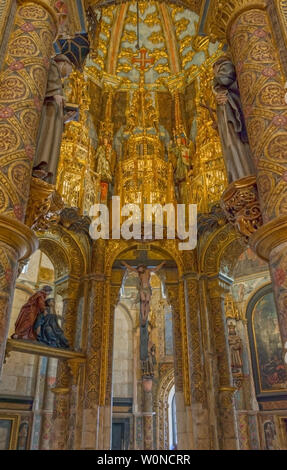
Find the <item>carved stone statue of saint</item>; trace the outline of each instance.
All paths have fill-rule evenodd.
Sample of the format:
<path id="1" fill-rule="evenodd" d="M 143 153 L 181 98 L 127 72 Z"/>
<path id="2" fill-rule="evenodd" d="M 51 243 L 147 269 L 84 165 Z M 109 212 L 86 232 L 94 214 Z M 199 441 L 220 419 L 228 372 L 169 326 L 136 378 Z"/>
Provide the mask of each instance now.
<path id="1" fill-rule="evenodd" d="M 37 336 L 37 341 L 38 341 L 52 347 L 69 349 L 69 344 L 67 339 L 65 338 L 64 333 L 58 323 L 58 319 L 55 310 L 55 303 L 54 299 L 48 299 L 45 303 L 45 308 L 43 312 L 39 314 L 34 325 L 34 330 Z"/>
<path id="2" fill-rule="evenodd" d="M 47 296 L 52 292 L 52 288 L 49 286 L 44 286 L 43 288 L 31 296 L 28 300 L 22 307 L 19 314 L 15 324 L 15 332 L 12 336 L 13 339 L 17 339 L 36 340 L 36 334 L 34 330 L 34 325 L 38 315 L 44 312 L 45 306 L 45 301 Z"/>
<path id="3" fill-rule="evenodd" d="M 221 141 L 222 147 L 227 173 L 229 183 L 253 174 L 255 171 L 249 146 L 247 133 L 244 119 L 234 65 L 227 56 L 223 56 L 215 62 L 213 67 L 214 71 L 214 77 L 213 88 L 215 95 L 217 106 L 217 126 Z"/>
<path id="4" fill-rule="evenodd" d="M 235 325 L 231 323 L 229 324 L 228 325 L 228 340 L 230 351 L 232 372 L 237 372 L 241 371 L 243 365 L 242 358 L 242 342 L 241 338 L 237 335 L 235 327 Z"/>
<path id="5" fill-rule="evenodd" d="M 50 174 L 50 183 L 55 183 L 60 152 L 63 129 L 64 129 L 64 122 L 66 118 L 64 114 L 64 101 L 62 79 L 69 76 L 72 71 L 72 65 L 68 58 L 63 54 L 59 54 L 51 60 L 44 102 L 38 134 L 36 153 L 34 165 L 38 168 L 38 165 L 43 162 L 47 163 L 45 170 Z"/>
<path id="6" fill-rule="evenodd" d="M 191 157 L 191 150 L 187 143 L 185 135 L 179 135 L 175 137 L 175 142 L 170 146 L 169 153 L 169 157 L 172 163 L 174 170 L 174 180 L 177 199 L 179 202 L 183 203 L 187 202 L 187 198 L 185 192 L 189 178 L 190 173 L 192 168 Z"/>
<path id="7" fill-rule="evenodd" d="M 156 348 L 155 344 L 150 341 L 149 340 L 148 349 L 148 356 L 147 360 L 143 361 L 142 362 L 142 369 L 143 375 L 151 377 L 154 375 L 155 366 L 157 362 L 156 359 Z"/>
<path id="8" fill-rule="evenodd" d="M 102 142 L 98 147 L 96 153 L 96 172 L 99 176 L 100 181 L 101 185 L 101 195 L 100 199 L 102 203 L 107 202 L 107 197 L 109 184 L 113 181 L 113 177 L 115 162 L 115 153 L 110 142 L 108 137 L 104 135 Z"/>

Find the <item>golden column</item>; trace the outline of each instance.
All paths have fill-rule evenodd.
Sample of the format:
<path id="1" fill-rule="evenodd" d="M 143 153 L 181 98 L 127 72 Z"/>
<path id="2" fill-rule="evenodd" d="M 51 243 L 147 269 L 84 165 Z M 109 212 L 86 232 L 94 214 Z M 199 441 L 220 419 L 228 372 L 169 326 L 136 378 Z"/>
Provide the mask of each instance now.
<path id="1" fill-rule="evenodd" d="M 251 243 L 259 255 L 269 261 L 283 345 L 287 346 L 287 187 L 287 155 L 286 151 L 287 137 L 287 106 L 284 100 L 285 91 L 284 84 L 286 80 L 283 75 L 267 9 L 269 1 L 261 0 L 213 0 L 210 6 L 209 30 L 221 39 L 227 38 L 232 54 L 237 74 L 243 109 L 247 127 L 250 145 L 256 169 L 256 177 L 260 204 L 263 220 L 263 226 L 257 230 L 251 239 Z"/>
<path id="2" fill-rule="evenodd" d="M 191 405 L 193 432 L 194 448 L 204 450 L 210 449 L 209 415 L 207 397 L 207 379 L 205 371 L 203 336 L 202 332 L 203 328 L 200 308 L 199 283 L 197 274 L 193 273 L 185 273 L 184 278 L 186 317 L 189 354 L 189 359 L 191 395 Z"/>
<path id="3" fill-rule="evenodd" d="M 104 271 L 105 263 L 106 241 L 101 239 L 93 242 L 92 265 L 93 271 L 89 276 L 89 303 L 88 322 L 87 326 L 88 334 L 86 349 L 86 353 L 87 359 L 83 408 L 82 449 L 102 449 L 105 443 L 104 437 L 101 433 L 103 422 L 103 413 L 105 409 L 106 378 L 108 366 L 108 351 L 103 349 L 109 345 L 110 317 L 111 313 L 109 307 L 109 294 L 110 280 L 106 280 Z"/>
<path id="4" fill-rule="evenodd" d="M 57 31 L 57 18 L 50 1 L 42 0 L 22 1 L 18 4 L 13 28 L 8 43 L 6 55 L 1 72 L 0 81 L 0 290 L 0 369 L 2 364 L 10 318 L 11 305 L 16 278 L 18 261 L 29 256 L 37 247 L 37 240 L 32 231 L 24 224 L 26 207 L 29 195 L 31 172 L 35 149 L 38 128 L 46 86 L 49 62 L 52 52 L 52 47 Z"/>
<path id="5" fill-rule="evenodd" d="M 229 361 L 229 357 L 226 328 L 224 318 L 223 301 L 224 303 L 224 291 L 225 287 L 222 282 L 217 278 L 207 280 L 207 288 L 209 308 L 209 316 L 214 335 L 214 348 L 217 358 L 218 378 L 217 382 L 218 396 L 218 413 L 219 431 L 218 435 L 219 447 L 222 450 L 227 450 L 238 449 L 238 434 L 236 420 L 234 398 L 234 393 L 237 389 L 232 386 L 232 380 L 231 367 Z"/>

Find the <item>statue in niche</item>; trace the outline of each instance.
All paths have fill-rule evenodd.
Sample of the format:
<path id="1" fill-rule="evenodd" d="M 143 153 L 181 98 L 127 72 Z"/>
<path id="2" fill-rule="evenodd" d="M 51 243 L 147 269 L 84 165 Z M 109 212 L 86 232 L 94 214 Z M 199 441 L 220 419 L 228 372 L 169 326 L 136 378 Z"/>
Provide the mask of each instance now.
<path id="1" fill-rule="evenodd" d="M 217 115 L 217 127 L 221 141 L 228 179 L 229 183 L 248 176 L 254 174 L 255 172 L 249 145 L 247 133 L 241 103 L 239 90 L 236 77 L 235 67 L 228 56 L 223 56 L 217 60 L 213 66 L 214 74 L 213 89 L 217 105 L 216 113 Z"/>
<path id="2" fill-rule="evenodd" d="M 174 170 L 174 179 L 177 201 L 182 203 L 187 202 L 187 196 L 186 191 L 190 176 L 192 168 L 191 157 L 191 148 L 193 148 L 193 144 L 192 141 L 189 147 L 187 144 L 187 140 L 184 134 L 175 135 L 174 141 L 170 142 L 169 153 L 169 158 L 172 163 Z"/>
<path id="3" fill-rule="evenodd" d="M 38 315 L 45 311 L 45 301 L 47 296 L 52 292 L 52 288 L 47 285 L 40 290 L 31 296 L 28 300 L 22 307 L 19 314 L 15 324 L 15 332 L 12 336 L 12 339 L 36 340 L 36 334 L 34 330 L 34 325 Z"/>
<path id="4" fill-rule="evenodd" d="M 270 421 L 266 421 L 264 424 L 264 430 L 265 442 L 266 450 L 278 450 L 278 446 L 276 444 L 276 432 L 274 422 Z"/>
<path id="5" fill-rule="evenodd" d="M 157 364 L 156 357 L 156 348 L 155 344 L 150 341 L 149 340 L 148 349 L 148 356 L 147 360 L 142 361 L 142 369 L 143 375 L 152 377 L 154 375 L 155 365 Z"/>
<path id="6" fill-rule="evenodd" d="M 99 175 L 101 187 L 101 193 L 100 200 L 102 204 L 107 202 L 108 191 L 109 185 L 112 183 L 116 160 L 116 155 L 109 138 L 107 135 L 103 135 L 102 142 L 97 148 L 95 157 L 96 161 L 96 173 Z"/>
<path id="7" fill-rule="evenodd" d="M 51 183 L 55 182 L 60 152 L 63 129 L 64 129 L 64 123 L 71 119 L 75 112 L 71 111 L 65 114 L 64 105 L 64 101 L 62 79 L 68 77 L 72 71 L 72 64 L 66 56 L 62 54 L 57 54 L 51 61 L 42 113 L 39 127 L 38 134 L 34 171 L 39 169 L 39 164 L 46 163 L 45 170 L 47 174 L 45 181 Z"/>
<path id="8" fill-rule="evenodd" d="M 58 323 L 58 318 L 55 311 L 55 300 L 52 298 L 46 300 L 44 312 L 40 313 L 37 317 L 36 321 L 34 325 L 34 330 L 37 336 L 37 341 L 56 348 L 69 348 L 69 344 L 67 339 L 65 338 L 64 333 Z"/>
<path id="9" fill-rule="evenodd" d="M 234 324 L 229 322 L 228 327 L 228 341 L 230 350 L 231 360 L 231 365 L 232 371 L 233 373 L 237 373 L 242 371 L 243 364 L 242 357 L 242 341 L 241 339 L 236 332 L 236 328 Z"/>

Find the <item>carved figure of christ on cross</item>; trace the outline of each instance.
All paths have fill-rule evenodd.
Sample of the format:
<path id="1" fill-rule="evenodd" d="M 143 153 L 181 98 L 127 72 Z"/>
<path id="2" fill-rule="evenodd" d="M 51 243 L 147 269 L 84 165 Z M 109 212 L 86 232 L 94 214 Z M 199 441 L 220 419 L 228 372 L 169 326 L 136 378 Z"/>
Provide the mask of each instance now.
<path id="1" fill-rule="evenodd" d="M 135 268 L 129 265 L 125 262 L 121 263 L 130 271 L 137 273 L 139 281 L 139 286 L 140 308 L 140 314 L 141 326 L 145 326 L 148 320 L 148 316 L 150 311 L 150 302 L 152 293 L 152 289 L 150 283 L 151 273 L 155 273 L 159 271 L 165 264 L 165 262 L 163 262 L 155 268 L 148 268 L 144 265 L 140 265 Z"/>

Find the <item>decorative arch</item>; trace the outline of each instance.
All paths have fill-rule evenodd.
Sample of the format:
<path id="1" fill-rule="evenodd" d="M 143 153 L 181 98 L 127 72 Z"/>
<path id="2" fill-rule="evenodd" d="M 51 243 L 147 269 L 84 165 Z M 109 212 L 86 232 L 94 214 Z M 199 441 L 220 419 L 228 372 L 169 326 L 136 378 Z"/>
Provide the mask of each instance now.
<path id="1" fill-rule="evenodd" d="M 178 271 L 178 278 L 181 278 L 184 272 L 194 270 L 196 265 L 195 256 L 195 252 L 189 252 L 179 251 L 178 247 L 177 240 L 161 240 L 157 241 L 152 241 L 149 243 L 145 243 L 149 249 L 159 253 L 163 256 L 173 260 Z M 113 265 L 118 257 L 126 252 L 137 249 L 138 245 L 141 245 L 141 240 L 138 243 L 134 242 L 131 246 L 130 241 L 120 240 L 108 240 L 107 243 L 105 266 L 105 272 L 106 276 L 111 276 L 112 269 Z"/>
<path id="2" fill-rule="evenodd" d="M 124 302 L 119 302 L 116 307 L 121 307 L 123 311 L 124 311 L 127 316 L 133 327 L 134 329 L 134 323 L 132 317 L 128 308 L 125 304 Z"/>
<path id="3" fill-rule="evenodd" d="M 178 366 L 178 370 L 175 381 L 176 391 L 184 393 L 184 398 L 186 406 L 190 405 L 189 354 L 188 356 L 188 343 L 183 284 L 182 279 L 183 274 L 187 265 L 189 270 L 194 269 L 195 262 L 193 252 L 188 256 L 187 252 L 179 252 L 177 244 L 177 240 L 160 240 L 145 244 L 147 248 L 161 254 L 163 258 L 172 260 L 176 269 L 171 274 L 171 278 L 166 279 L 167 298 L 172 308 L 173 323 L 174 353 Z M 131 244 L 124 240 L 108 240 L 105 255 L 105 276 L 106 282 L 105 299 L 106 297 L 105 311 L 110 312 L 109 321 L 105 321 L 103 336 L 107 338 L 114 327 L 114 306 L 112 300 L 112 292 L 110 284 L 110 280 L 112 277 L 113 266 L 116 260 L 126 252 L 136 249 L 141 242 Z M 109 352 L 112 348 L 112 342 L 108 340 L 104 346 L 105 354 L 108 358 Z"/>
<path id="4" fill-rule="evenodd" d="M 218 275 L 224 266 L 227 266 L 230 272 L 232 272 L 241 253 L 246 249 L 246 245 L 243 240 L 243 237 L 235 230 L 231 224 L 226 224 L 211 234 L 207 240 L 199 256 L 199 267 L 201 273 L 212 275 Z"/>
<path id="5" fill-rule="evenodd" d="M 79 278 L 87 272 L 88 259 L 84 247 L 79 239 L 77 239 L 75 235 L 61 226 L 57 225 L 43 234 L 38 234 L 39 242 L 39 249 L 47 255 L 53 264 L 55 269 L 55 278 L 58 279 L 66 275 L 74 276 L 74 277 Z"/>
<path id="6" fill-rule="evenodd" d="M 174 369 L 172 366 L 167 372 L 161 379 L 158 385 L 156 397 L 156 406 L 158 411 L 156 415 L 157 425 L 156 448 L 160 450 L 169 450 L 169 424 L 168 403 L 169 395 L 171 390 L 175 383 L 174 373 Z"/>

